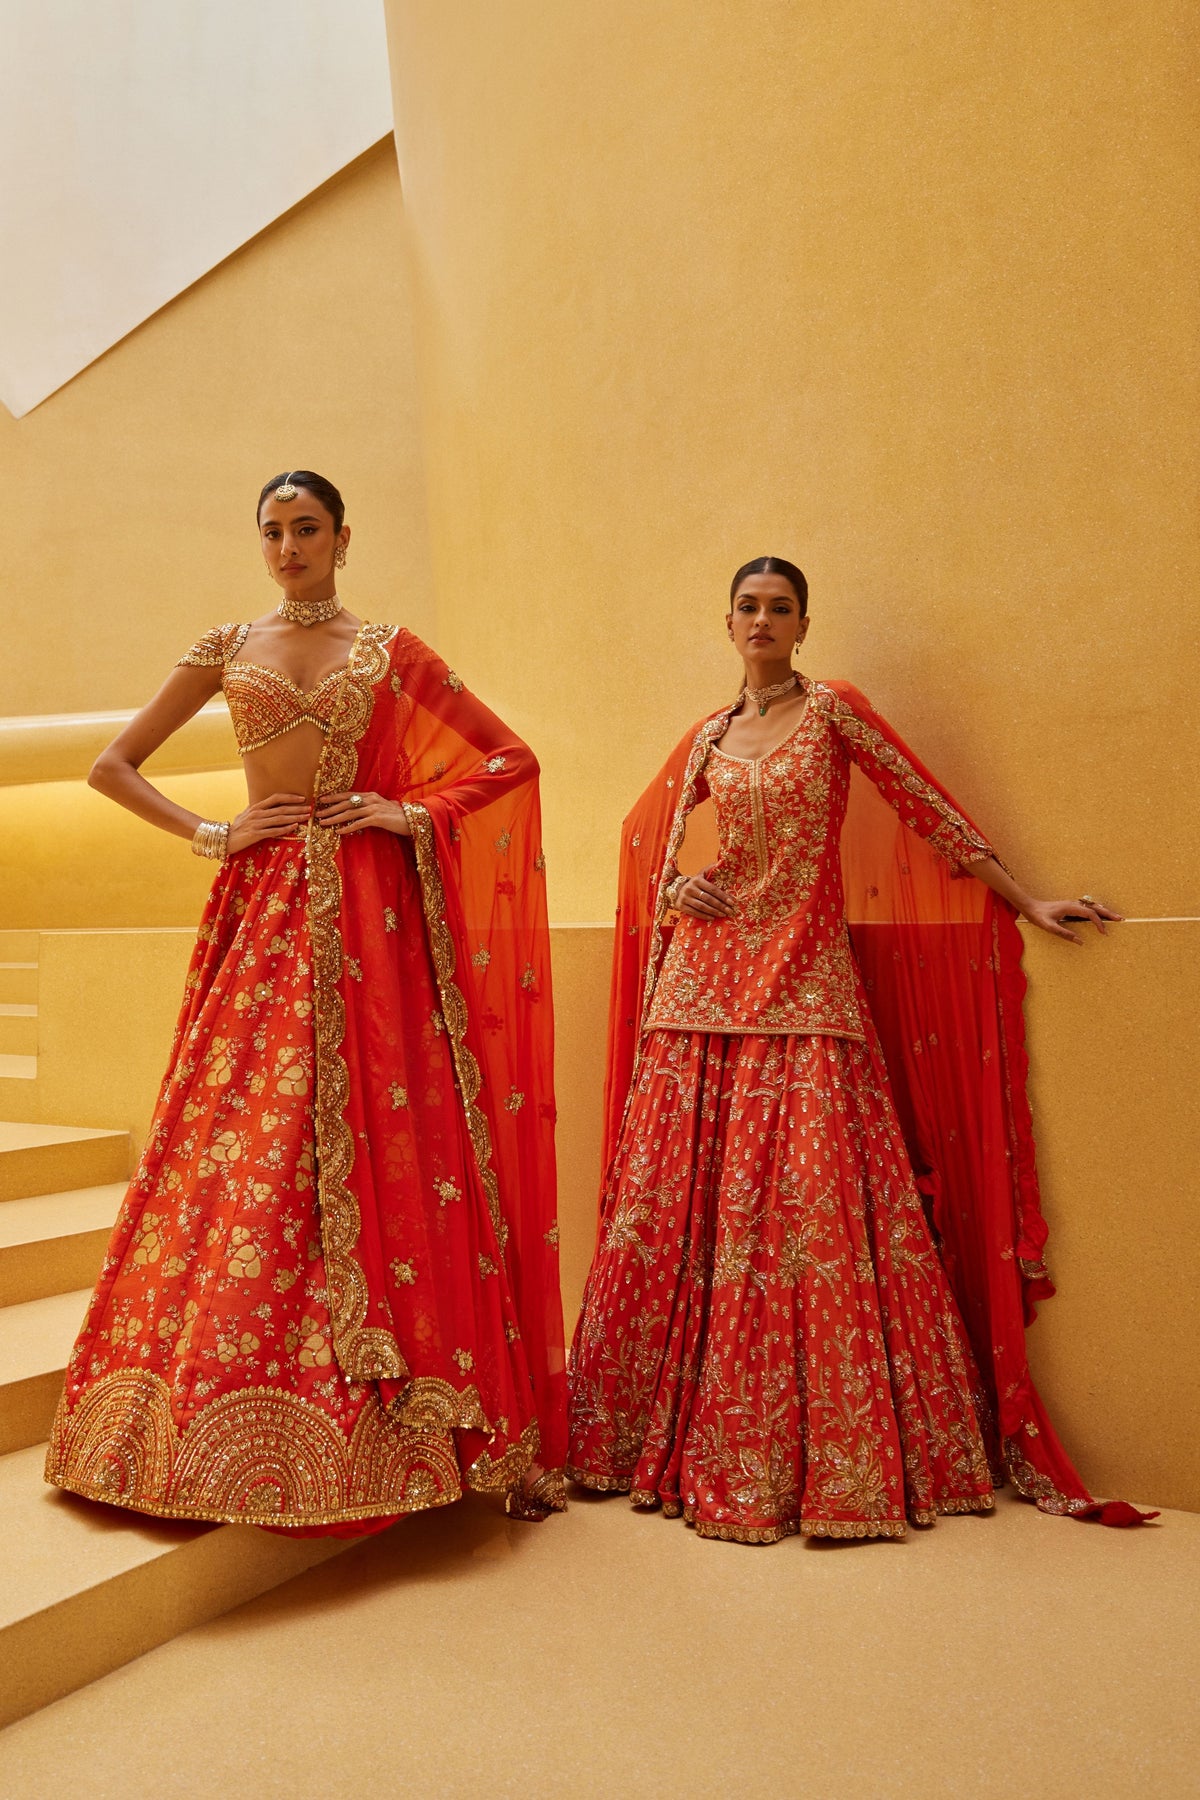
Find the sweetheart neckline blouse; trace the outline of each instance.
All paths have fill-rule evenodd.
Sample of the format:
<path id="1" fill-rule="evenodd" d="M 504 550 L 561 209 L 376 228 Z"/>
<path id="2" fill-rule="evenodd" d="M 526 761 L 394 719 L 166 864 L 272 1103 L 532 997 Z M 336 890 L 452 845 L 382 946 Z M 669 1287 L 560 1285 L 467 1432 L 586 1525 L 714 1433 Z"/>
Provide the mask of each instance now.
<path id="1" fill-rule="evenodd" d="M 244 757 L 262 748 L 304 723 L 311 724 L 327 736 L 349 662 L 327 673 L 307 692 L 283 671 L 237 656 L 250 630 L 250 623 L 221 625 L 211 629 L 181 658 L 176 666 L 221 666 L 223 686 L 240 753 Z"/>

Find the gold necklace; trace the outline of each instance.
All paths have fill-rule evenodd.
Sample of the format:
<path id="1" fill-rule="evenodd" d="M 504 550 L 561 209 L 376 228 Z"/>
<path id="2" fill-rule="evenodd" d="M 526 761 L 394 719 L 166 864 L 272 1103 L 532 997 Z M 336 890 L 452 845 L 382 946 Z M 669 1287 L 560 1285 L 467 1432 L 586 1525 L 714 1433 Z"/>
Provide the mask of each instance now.
<path id="1" fill-rule="evenodd" d="M 342 602 L 335 592 L 334 594 L 322 600 L 305 600 L 285 595 L 277 607 L 277 612 L 283 619 L 307 627 L 333 619 L 342 609 Z"/>
<path id="2" fill-rule="evenodd" d="M 769 702 L 783 695 L 799 684 L 799 675 L 793 672 L 789 677 L 778 683 L 768 687 L 758 689 L 747 686 L 743 690 L 745 698 L 757 706 L 760 718 L 765 716 Z"/>

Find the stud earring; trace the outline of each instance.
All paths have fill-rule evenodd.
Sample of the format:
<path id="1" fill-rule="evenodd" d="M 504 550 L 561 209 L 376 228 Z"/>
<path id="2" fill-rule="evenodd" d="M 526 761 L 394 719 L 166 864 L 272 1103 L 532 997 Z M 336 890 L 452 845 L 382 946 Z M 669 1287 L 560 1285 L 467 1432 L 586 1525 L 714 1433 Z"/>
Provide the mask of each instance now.
<path id="1" fill-rule="evenodd" d="M 339 544 L 336 548 L 334 554 L 334 563 L 337 568 L 345 568 L 347 559 L 346 548 L 344 545 Z"/>

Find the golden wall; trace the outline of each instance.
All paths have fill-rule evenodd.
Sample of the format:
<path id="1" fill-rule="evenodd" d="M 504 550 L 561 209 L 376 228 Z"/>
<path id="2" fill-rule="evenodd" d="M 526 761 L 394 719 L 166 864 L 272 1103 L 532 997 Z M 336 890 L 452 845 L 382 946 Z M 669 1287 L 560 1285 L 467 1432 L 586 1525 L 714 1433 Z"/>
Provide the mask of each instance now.
<path id="1" fill-rule="evenodd" d="M 1136 914 L 1194 912 L 1195 785 L 1177 781 L 1198 675 L 1194 617 L 1196 413 L 1194 70 L 1183 2 L 931 6 L 898 0 L 654 0 L 562 5 L 556 0 L 388 0 L 397 135 L 414 264 L 434 573 L 441 641 L 465 675 L 481 670 L 536 727 L 547 775 L 554 905 L 562 918 L 607 917 L 616 820 L 670 742 L 735 684 L 720 618 L 730 573 L 745 558 L 773 550 L 801 561 L 813 585 L 809 671 L 853 678 L 924 753 L 1035 886 L 1092 885 Z"/>
<path id="2" fill-rule="evenodd" d="M 441 648 L 534 737 L 545 771 L 551 910 L 562 921 L 610 917 L 618 819 L 677 736 L 735 686 L 721 618 L 730 572 L 748 556 L 777 551 L 804 564 L 814 595 L 806 669 L 855 679 L 952 787 L 1034 892 L 1098 892 L 1139 921 L 1081 953 L 1040 938 L 1029 950 L 1033 1094 L 1059 1294 L 1031 1337 L 1049 1399 L 1095 1484 L 1200 1506 L 1200 1467 L 1179 1426 L 1195 1410 L 1194 1009 L 1200 938 L 1194 864 L 1198 788 L 1185 775 L 1200 677 L 1191 576 L 1196 562 L 1195 117 L 1189 12 L 1176 0 L 1122 10 L 1106 4 L 928 7 L 906 0 L 609 1 L 604 7 L 547 0 L 387 0 L 397 134 L 411 246 L 435 604 Z"/>
<path id="3" fill-rule="evenodd" d="M 177 657 L 213 622 L 257 616 L 279 597 L 263 575 L 253 507 L 264 481 L 289 465 L 312 467 L 334 479 L 346 496 L 353 539 L 342 592 L 355 610 L 431 628 L 424 495 L 415 404 L 399 185 L 390 139 L 190 289 L 19 422 L 0 407 L 0 488 L 6 508 L 3 655 L 0 659 L 0 715 L 62 713 L 138 706 L 155 690 Z"/>

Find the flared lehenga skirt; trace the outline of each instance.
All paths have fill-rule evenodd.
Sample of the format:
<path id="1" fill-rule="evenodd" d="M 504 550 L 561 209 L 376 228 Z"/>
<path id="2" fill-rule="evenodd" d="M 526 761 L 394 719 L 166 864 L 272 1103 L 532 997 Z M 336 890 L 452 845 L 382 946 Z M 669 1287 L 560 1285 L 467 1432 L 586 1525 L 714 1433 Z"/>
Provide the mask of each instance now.
<path id="1" fill-rule="evenodd" d="M 607 1186 L 599 1244 L 572 1350 L 570 1477 L 593 1489 L 627 1491 L 636 1505 L 682 1514 L 704 1536 L 767 1544 L 792 1533 L 837 1537 L 902 1536 L 907 1520 L 928 1525 L 941 1513 L 990 1510 L 994 1485 L 982 1429 L 986 1407 L 960 1316 L 938 1257 L 906 1153 L 877 1044 L 823 1036 L 761 1036 L 650 1031 Z"/>
<path id="2" fill-rule="evenodd" d="M 83 1496 L 160 1516 L 337 1532 L 454 1501 L 466 1486 L 511 1486 L 530 1457 L 512 1448 L 505 1480 L 470 1477 L 481 1439 L 429 1414 L 405 1421 L 401 1384 L 350 1380 L 337 1363 L 322 1237 L 314 1111 L 316 1077 L 313 954 L 304 845 L 291 841 L 258 846 L 230 860 L 213 886 L 189 974 L 187 998 L 141 1165 L 128 1192 L 68 1370 L 47 1457 L 46 1479 Z M 377 1147 L 381 1167 L 409 1208 L 398 1208 L 391 1276 L 398 1294 L 419 1294 L 412 1251 L 450 1233 L 463 1266 L 461 1292 L 441 1295 L 441 1308 L 416 1303 L 405 1332 L 415 1359 L 444 1340 L 476 1346 L 456 1353 L 473 1381 L 489 1372 L 508 1440 L 517 1445 L 531 1406 L 524 1367 L 511 1368 L 512 1312 L 498 1281 L 472 1280 L 477 1262 L 496 1268 L 500 1260 L 465 1130 L 446 1126 L 461 1115 L 427 946 L 420 926 L 394 938 L 414 1022 L 379 1039 L 394 1107 L 395 1137 Z M 404 864 L 395 912 L 420 917 L 415 877 Z M 442 1379 L 423 1389 L 458 1399 Z M 416 1189 L 438 1189 L 424 1213 Z M 503 1454 L 478 1468 L 505 1468 Z"/>

